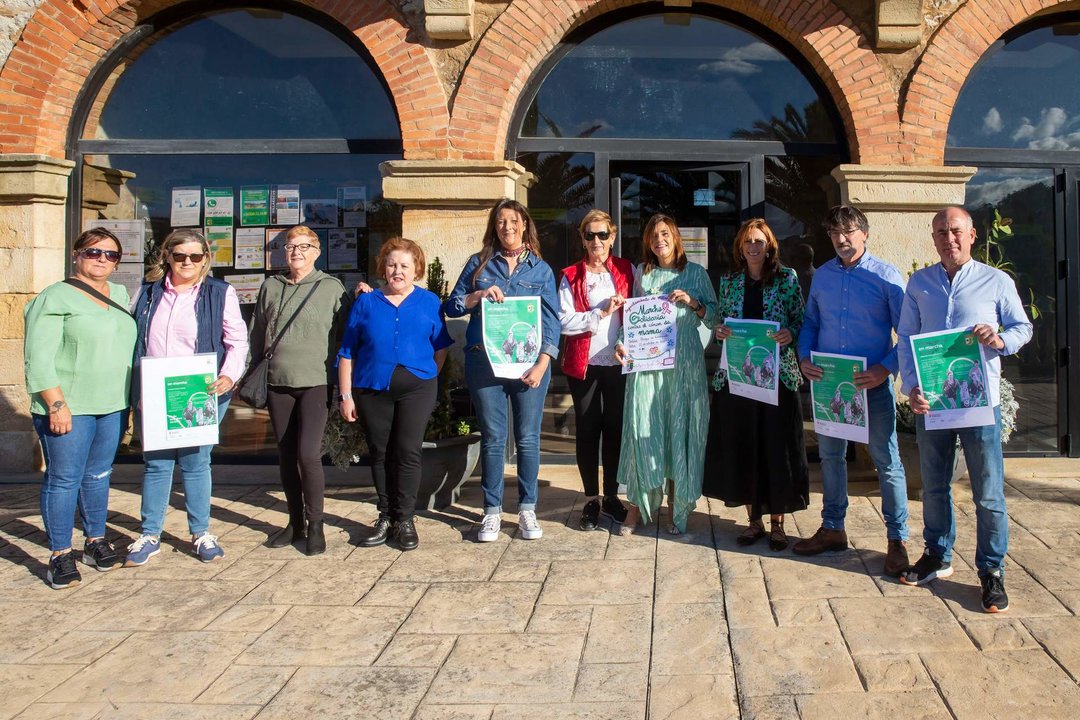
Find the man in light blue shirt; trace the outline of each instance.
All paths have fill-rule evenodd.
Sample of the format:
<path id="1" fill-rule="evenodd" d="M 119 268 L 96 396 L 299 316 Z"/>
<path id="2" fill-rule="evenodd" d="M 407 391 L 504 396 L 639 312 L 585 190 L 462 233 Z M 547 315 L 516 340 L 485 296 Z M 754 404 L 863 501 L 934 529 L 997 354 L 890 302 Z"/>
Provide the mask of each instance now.
<path id="1" fill-rule="evenodd" d="M 909 280 L 898 329 L 902 386 L 917 417 L 916 424 L 922 474 L 925 553 L 901 579 L 903 584 L 920 585 L 952 575 L 951 558 L 956 532 L 950 485 L 957 441 L 961 443 L 969 471 L 976 512 L 976 545 L 975 562 L 982 586 L 982 608 L 989 613 L 1008 610 L 1008 599 L 1004 586 L 1004 559 L 1008 546 L 1008 522 L 1004 491 L 1004 473 L 1001 443 L 1000 388 L 1000 356 L 1014 354 L 1032 337 L 1032 328 L 1013 281 L 1006 273 L 972 259 L 971 252 L 976 236 L 971 217 L 962 207 L 947 207 L 933 219 L 933 241 L 942 263 L 917 271 Z M 925 417 L 931 406 L 919 386 L 909 337 L 918 333 L 969 328 L 988 356 L 986 382 L 996 422 L 992 425 L 951 430 L 925 430 Z"/>
<path id="2" fill-rule="evenodd" d="M 801 371 L 811 381 L 822 379 L 823 371 L 811 361 L 811 351 L 866 357 L 867 370 L 854 376 L 856 388 L 867 391 L 869 451 L 878 472 L 887 537 L 887 551 L 883 573 L 895 577 L 908 570 L 906 476 L 900 460 L 895 429 L 895 398 L 892 377 L 898 372 L 898 360 L 892 334 L 899 321 L 904 294 L 904 279 L 897 268 L 871 255 L 866 249 L 869 227 L 865 214 L 850 205 L 833 207 L 823 224 L 838 256 L 818 268 L 812 282 L 798 344 Z M 824 496 L 821 526 L 814 535 L 793 545 L 795 554 L 813 555 L 830 550 L 842 550 L 848 546 L 845 524 L 848 497 L 846 452 L 847 440 L 818 434 Z"/>

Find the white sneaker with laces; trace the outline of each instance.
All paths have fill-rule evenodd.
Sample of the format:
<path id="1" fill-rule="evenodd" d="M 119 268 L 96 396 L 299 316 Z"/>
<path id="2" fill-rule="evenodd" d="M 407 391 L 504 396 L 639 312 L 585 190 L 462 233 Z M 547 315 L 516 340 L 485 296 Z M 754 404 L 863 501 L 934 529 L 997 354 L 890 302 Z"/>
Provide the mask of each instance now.
<path id="1" fill-rule="evenodd" d="M 522 538 L 527 540 L 538 539 L 542 537 L 543 531 L 537 521 L 535 512 L 530 510 L 524 510 L 519 512 L 519 527 Z"/>
<path id="2" fill-rule="evenodd" d="M 492 542 L 498 539 L 501 527 L 501 514 L 485 514 L 482 520 L 480 529 L 478 535 L 478 542 Z"/>

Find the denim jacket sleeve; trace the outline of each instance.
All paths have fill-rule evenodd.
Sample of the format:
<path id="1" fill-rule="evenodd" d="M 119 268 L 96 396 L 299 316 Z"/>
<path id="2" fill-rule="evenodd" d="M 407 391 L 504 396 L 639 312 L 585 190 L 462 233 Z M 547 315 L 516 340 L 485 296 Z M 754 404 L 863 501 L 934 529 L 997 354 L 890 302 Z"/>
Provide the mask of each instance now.
<path id="1" fill-rule="evenodd" d="M 561 325 L 559 319 L 560 303 L 556 287 L 554 274 L 548 263 L 540 260 L 532 270 L 536 273 L 536 279 L 543 281 L 540 294 L 542 303 L 542 340 L 540 352 L 548 355 L 553 359 L 557 359 L 559 352 L 559 341 L 561 333 Z"/>
<path id="2" fill-rule="evenodd" d="M 473 313 L 476 309 L 470 310 L 465 307 L 465 298 L 473 289 L 472 277 L 479 265 L 479 255 L 475 254 L 469 258 L 464 267 L 448 298 L 443 305 L 443 311 L 448 318 L 456 318 Z"/>

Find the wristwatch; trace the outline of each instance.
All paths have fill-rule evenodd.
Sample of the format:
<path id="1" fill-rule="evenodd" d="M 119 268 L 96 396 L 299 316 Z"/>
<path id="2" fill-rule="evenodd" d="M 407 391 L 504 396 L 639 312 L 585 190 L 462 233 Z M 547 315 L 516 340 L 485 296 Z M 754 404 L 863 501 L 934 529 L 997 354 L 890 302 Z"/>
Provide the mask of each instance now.
<path id="1" fill-rule="evenodd" d="M 349 393 L 343 393 L 338 396 L 339 402 L 343 402 L 347 399 L 351 400 L 352 396 L 351 392 L 347 392 Z"/>

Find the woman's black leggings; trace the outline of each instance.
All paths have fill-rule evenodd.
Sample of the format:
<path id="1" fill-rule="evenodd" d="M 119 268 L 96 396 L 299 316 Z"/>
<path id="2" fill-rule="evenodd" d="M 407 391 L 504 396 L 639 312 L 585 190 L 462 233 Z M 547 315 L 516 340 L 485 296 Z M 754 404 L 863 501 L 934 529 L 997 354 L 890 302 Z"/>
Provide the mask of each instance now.
<path id="1" fill-rule="evenodd" d="M 397 522 L 410 519 L 414 516 L 416 497 L 422 476 L 421 462 L 423 437 L 437 399 L 437 378 L 422 380 L 399 365 L 394 369 L 389 388 L 383 391 L 357 388 L 353 390 L 359 419 L 364 424 L 372 465 L 372 474 L 378 497 L 379 516 Z"/>
<path id="2" fill-rule="evenodd" d="M 328 403 L 327 384 L 305 388 L 293 388 L 272 385 L 268 388 L 267 405 L 278 445 L 281 480 L 289 508 L 290 520 L 294 525 L 302 527 L 305 519 L 310 523 L 322 520 L 325 479 L 322 463 L 321 443 L 328 415 Z"/>
<path id="3" fill-rule="evenodd" d="M 618 466 L 621 446 L 625 383 L 625 376 L 620 365 L 609 366 L 589 365 L 584 380 L 566 376 L 573 401 L 576 425 L 576 451 L 578 467 L 586 497 L 598 495 L 601 438 L 603 448 L 604 496 L 616 496 L 618 491 Z"/>

